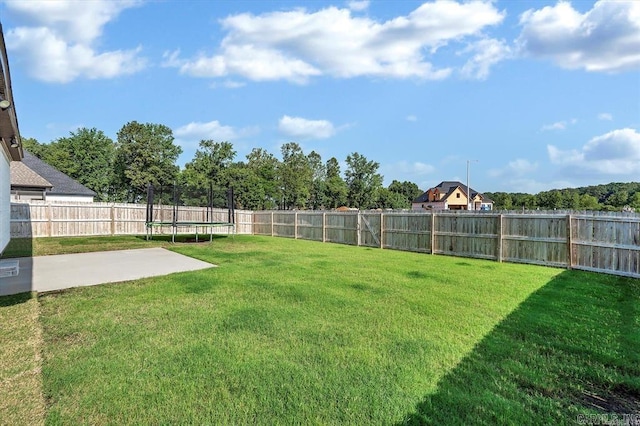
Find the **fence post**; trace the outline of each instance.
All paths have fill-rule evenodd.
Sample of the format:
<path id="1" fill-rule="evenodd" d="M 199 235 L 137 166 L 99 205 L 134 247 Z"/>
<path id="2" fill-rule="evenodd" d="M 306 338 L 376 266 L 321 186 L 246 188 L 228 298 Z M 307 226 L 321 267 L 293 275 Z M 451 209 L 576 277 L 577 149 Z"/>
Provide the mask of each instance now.
<path id="1" fill-rule="evenodd" d="M 572 231 L 572 215 L 569 213 L 567 217 L 567 231 L 568 257 L 568 261 L 567 265 L 568 269 L 572 269 L 573 257 Z"/>
<path id="2" fill-rule="evenodd" d="M 384 247 L 384 213 L 380 213 L 380 248 L 383 249 Z"/>
<path id="3" fill-rule="evenodd" d="M 272 210 L 271 215 L 271 235 L 273 238 L 274 234 L 274 213 Z"/>
<path id="4" fill-rule="evenodd" d="M 360 233 L 361 225 L 361 215 L 360 210 L 358 210 L 357 215 L 357 222 L 356 226 L 357 238 L 357 246 L 360 246 L 361 244 L 361 231 Z"/>
<path id="5" fill-rule="evenodd" d="M 52 236 L 52 213 L 51 204 L 47 202 L 47 209 L 46 207 L 47 215 L 47 236 L 50 237 Z"/>
<path id="6" fill-rule="evenodd" d="M 430 254 L 434 255 L 435 245 L 435 212 L 431 212 L 431 218 L 430 247 Z"/>
<path id="7" fill-rule="evenodd" d="M 294 239 L 297 239 L 298 237 L 298 211 L 294 212 Z"/>
<path id="8" fill-rule="evenodd" d="M 503 254 L 503 216 L 501 213 L 499 216 L 498 238 L 499 239 L 498 244 L 498 262 L 500 263 L 502 262 Z"/>
<path id="9" fill-rule="evenodd" d="M 326 242 L 326 212 L 323 212 L 322 219 L 322 241 L 323 243 Z"/>
<path id="10" fill-rule="evenodd" d="M 111 234 L 112 236 L 115 235 L 115 216 L 114 205 L 111 205 L 110 208 L 110 213 L 111 227 L 110 225 L 111 230 Z"/>

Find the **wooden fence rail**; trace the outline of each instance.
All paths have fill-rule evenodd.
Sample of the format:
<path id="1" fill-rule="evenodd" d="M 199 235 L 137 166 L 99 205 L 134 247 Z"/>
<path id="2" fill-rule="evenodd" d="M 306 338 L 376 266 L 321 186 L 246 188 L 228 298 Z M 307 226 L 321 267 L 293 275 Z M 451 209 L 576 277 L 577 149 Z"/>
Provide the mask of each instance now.
<path id="1" fill-rule="evenodd" d="M 253 233 L 258 234 L 381 248 L 486 259 L 502 262 L 515 262 L 577 269 L 640 278 L 640 216 L 622 215 L 618 216 L 583 213 L 485 213 L 471 212 L 403 213 L 361 212 L 278 212 L 253 212 Z"/>

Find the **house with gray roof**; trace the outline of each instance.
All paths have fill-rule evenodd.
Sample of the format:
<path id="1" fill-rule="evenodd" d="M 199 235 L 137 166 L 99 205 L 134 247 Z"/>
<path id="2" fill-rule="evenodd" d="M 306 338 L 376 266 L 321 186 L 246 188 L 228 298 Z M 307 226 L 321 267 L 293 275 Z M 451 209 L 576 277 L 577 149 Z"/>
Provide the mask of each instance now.
<path id="1" fill-rule="evenodd" d="M 57 201 L 92 202 L 97 194 L 93 191 L 67 175 L 61 172 L 24 149 L 24 156 L 21 163 L 11 162 L 11 199 L 15 201 L 27 201 L 34 200 Z"/>
<path id="2" fill-rule="evenodd" d="M 432 188 L 431 188 L 412 201 L 412 210 L 493 210 L 493 201 L 471 188 L 457 181 L 444 181 Z"/>

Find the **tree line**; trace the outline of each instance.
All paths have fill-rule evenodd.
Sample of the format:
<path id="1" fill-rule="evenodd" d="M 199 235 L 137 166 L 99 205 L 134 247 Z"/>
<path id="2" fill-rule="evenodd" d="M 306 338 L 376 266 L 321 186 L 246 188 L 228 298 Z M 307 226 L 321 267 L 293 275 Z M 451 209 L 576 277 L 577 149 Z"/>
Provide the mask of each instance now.
<path id="1" fill-rule="evenodd" d="M 493 200 L 495 209 L 504 210 L 578 210 L 601 211 L 635 211 L 640 212 L 640 182 L 631 182 L 627 183 L 613 183 L 575 188 L 561 189 L 556 189 L 540 192 L 534 195 L 523 193 L 490 192 L 483 194 Z"/>
<path id="2" fill-rule="evenodd" d="M 349 154 L 346 159 L 346 170 L 342 173 L 339 161 L 334 157 L 324 161 L 316 151 L 305 153 L 298 143 L 290 142 L 281 146 L 281 159 L 261 148 L 255 148 L 242 160 L 237 160 L 237 154 L 231 143 L 201 140 L 193 158 L 182 169 L 176 164 L 182 150 L 175 142 L 172 130 L 165 125 L 132 121 L 126 124 L 119 130 L 115 141 L 96 128 L 82 128 L 49 143 L 41 143 L 32 138 L 23 138 L 23 145 L 26 150 L 96 192 L 98 201 L 145 203 L 148 184 L 165 190 L 158 195 L 165 202 L 172 203 L 171 187 L 180 187 L 182 203 L 190 205 L 207 205 L 207 188 L 214 187 L 214 206 L 223 207 L 226 202 L 225 191 L 233 187 L 237 208 L 252 210 L 283 209 L 330 209 L 346 206 L 361 209 L 403 209 L 411 207 L 411 201 L 422 193 L 415 183 L 394 181 L 387 187 L 383 187 L 383 177 L 379 172 L 379 164 L 356 152 Z"/>
<path id="3" fill-rule="evenodd" d="M 115 202 L 145 202 L 147 184 L 166 188 L 159 195 L 163 202 L 172 203 L 171 189 L 175 184 L 182 190 L 182 203 L 201 206 L 207 204 L 207 187 L 216 187 L 214 206 L 223 207 L 226 202 L 225 190 L 233 186 L 237 208 L 252 210 L 285 209 L 332 209 L 344 206 L 360 209 L 408 209 L 422 191 L 414 182 L 394 180 L 387 188 L 383 187 L 383 177 L 379 172 L 379 164 L 356 152 L 349 154 L 346 159 L 346 169 L 342 173 L 339 161 L 333 156 L 325 162 L 317 152 L 305 153 L 298 143 L 292 142 L 281 145 L 281 159 L 261 148 L 255 148 L 242 160 L 237 160 L 237 154 L 231 143 L 201 140 L 192 160 L 181 169 L 176 163 L 183 149 L 175 143 L 172 131 L 169 127 L 159 124 L 131 121 L 118 130 L 116 142 L 95 128 L 81 128 L 45 145 L 32 138 L 22 138 L 26 150 L 96 192 L 98 201 Z M 559 209 L 582 210 L 640 210 L 640 182 L 630 182 L 546 191 L 533 195 L 525 193 L 485 192 L 484 195 L 494 201 L 494 210 L 550 210 Z"/>

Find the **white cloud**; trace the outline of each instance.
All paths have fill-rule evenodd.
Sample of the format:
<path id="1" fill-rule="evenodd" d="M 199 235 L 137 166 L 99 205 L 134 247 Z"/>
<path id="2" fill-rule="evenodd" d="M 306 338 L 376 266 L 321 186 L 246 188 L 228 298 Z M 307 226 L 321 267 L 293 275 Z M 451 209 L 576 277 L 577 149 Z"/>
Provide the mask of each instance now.
<path id="1" fill-rule="evenodd" d="M 414 115 L 408 115 L 405 119 L 408 121 L 412 122 L 416 122 L 417 121 L 417 117 Z"/>
<path id="2" fill-rule="evenodd" d="M 566 121 L 560 121 L 551 124 L 545 125 L 542 126 L 541 130 L 545 131 L 554 130 L 565 130 L 567 125 Z"/>
<path id="3" fill-rule="evenodd" d="M 475 1 L 460 3 L 450 0 L 441 0 L 423 4 L 405 16 L 399 16 L 386 21 L 377 21 L 368 17 L 352 16 L 350 8 L 329 7 L 313 12 L 299 9 L 254 15 L 247 13 L 230 16 L 220 21 L 227 34 L 218 48 L 218 53 L 210 56 L 203 54 L 191 59 L 179 59 L 177 54 L 170 55 L 166 65 L 178 67 L 182 73 L 198 77 L 221 77 L 237 74 L 253 81 L 274 80 L 286 80 L 297 83 L 306 83 L 311 77 L 325 75 L 340 78 L 363 76 L 394 78 L 407 78 L 412 77 L 435 80 L 447 78 L 452 72 L 451 67 L 437 68 L 424 56 L 448 44 L 481 37 L 484 28 L 501 23 L 505 14 L 496 9 L 491 2 Z M 504 50 L 504 46 L 491 42 L 485 42 L 474 49 L 477 57 L 468 68 L 476 75 L 485 75 L 489 66 L 499 60 L 500 55 L 496 51 Z"/>
<path id="4" fill-rule="evenodd" d="M 561 1 L 554 6 L 547 6 L 538 10 L 528 10 L 520 16 L 520 23 L 523 28 L 517 42 L 522 53 L 535 57 L 548 58 L 567 69 L 581 69 L 597 72 L 620 72 L 640 69 L 640 1 L 610 1 L 600 0 L 595 3 L 592 9 L 583 14 L 575 10 L 569 2 Z"/>
<path id="5" fill-rule="evenodd" d="M 368 9 L 370 2 L 369 0 L 352 0 L 354 1 L 349 1 L 347 4 L 349 9 L 353 11 L 363 11 L 367 9 Z"/>
<path id="6" fill-rule="evenodd" d="M 515 177 L 521 177 L 532 173 L 538 169 L 538 163 L 533 163 L 525 159 L 516 159 L 516 160 L 509 162 L 505 168 L 499 169 L 493 169 L 488 172 L 489 175 L 493 177 L 507 177 L 511 179 Z"/>
<path id="7" fill-rule="evenodd" d="M 608 113 L 602 113 L 598 114 L 598 120 L 608 121 L 612 121 L 613 119 L 613 118 L 612 114 Z"/>
<path id="8" fill-rule="evenodd" d="M 633 129 L 625 128 L 626 129 L 615 130 L 601 136 L 596 137 L 591 140 L 584 146 L 585 160 L 589 161 L 608 160 L 613 160 L 636 161 L 640 160 L 640 134 Z"/>
<path id="9" fill-rule="evenodd" d="M 217 56 L 211 57 L 201 56 L 194 61 L 184 63 L 181 67 L 181 72 L 197 77 L 220 77 L 232 74 L 238 74 L 255 81 L 260 81 L 284 79 L 303 84 L 309 77 L 322 74 L 316 68 L 301 60 L 289 57 L 276 50 L 264 48 L 257 48 L 251 45 L 243 45 L 241 46 L 230 46 L 226 49 L 225 56 Z"/>
<path id="10" fill-rule="evenodd" d="M 483 39 L 471 44 L 462 53 L 474 52 L 473 57 L 469 59 L 461 69 L 461 73 L 464 77 L 469 78 L 483 80 L 489 76 L 490 68 L 494 65 L 511 56 L 511 50 L 504 41 L 493 39 Z"/>
<path id="11" fill-rule="evenodd" d="M 330 137 L 334 135 L 336 131 L 332 123 L 326 120 L 311 120 L 299 117 L 292 117 L 285 115 L 279 120 L 278 128 L 280 132 L 290 137 L 302 139 L 322 139 Z"/>
<path id="12" fill-rule="evenodd" d="M 245 83 L 236 81 L 228 80 L 224 82 L 223 85 L 225 88 L 234 89 L 243 87 L 247 84 Z"/>
<path id="13" fill-rule="evenodd" d="M 574 187 L 578 186 L 575 182 L 564 180 L 559 180 L 541 181 L 530 178 L 517 178 L 513 179 L 503 180 L 499 182 L 500 186 L 490 190 L 496 192 L 500 191 L 525 193 L 530 194 L 536 194 L 542 191 L 545 191 L 553 189 Z"/>
<path id="14" fill-rule="evenodd" d="M 100 79 L 135 73 L 146 67 L 146 60 L 139 57 L 141 48 L 100 52 L 95 49 L 96 40 L 101 36 L 104 25 L 116 17 L 123 10 L 137 5 L 140 1 L 114 1 L 106 0 L 84 1 L 29 1 L 7 0 L 4 4 L 32 25 L 13 28 L 6 32 L 7 47 L 26 63 L 25 69 L 35 78 L 49 82 L 66 83 L 78 78 Z"/>
<path id="15" fill-rule="evenodd" d="M 433 176 L 436 172 L 436 167 L 427 163 L 419 162 L 400 161 L 393 163 L 381 163 L 380 172 L 384 178 L 384 185 L 388 186 L 393 180 L 414 182 L 422 189 L 428 188 L 434 185 L 433 181 L 434 177 Z"/>
<path id="16" fill-rule="evenodd" d="M 177 139 L 195 142 L 202 140 L 229 141 L 235 140 L 257 132 L 256 128 L 246 128 L 238 130 L 231 126 L 221 125 L 217 119 L 209 122 L 192 122 L 177 128 L 174 132 Z"/>
<path id="17" fill-rule="evenodd" d="M 564 167 L 566 172 L 585 174 L 618 175 L 628 175 L 632 179 L 636 179 L 640 172 L 640 134 L 635 129 L 625 128 L 612 131 L 592 139 L 580 149 L 563 151 L 552 145 L 546 146 L 551 163 Z"/>
<path id="18" fill-rule="evenodd" d="M 392 164 L 386 164 L 381 167 L 381 171 L 384 175 L 386 180 L 387 178 L 401 180 L 420 181 L 416 177 L 428 175 L 435 173 L 436 169 L 433 165 L 420 162 L 414 162 L 400 161 Z"/>
<path id="19" fill-rule="evenodd" d="M 411 164 L 410 164 L 408 168 L 407 168 L 412 174 L 419 175 L 423 175 L 430 174 L 435 172 L 435 168 L 431 165 L 419 162 L 415 162 Z"/>

